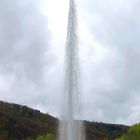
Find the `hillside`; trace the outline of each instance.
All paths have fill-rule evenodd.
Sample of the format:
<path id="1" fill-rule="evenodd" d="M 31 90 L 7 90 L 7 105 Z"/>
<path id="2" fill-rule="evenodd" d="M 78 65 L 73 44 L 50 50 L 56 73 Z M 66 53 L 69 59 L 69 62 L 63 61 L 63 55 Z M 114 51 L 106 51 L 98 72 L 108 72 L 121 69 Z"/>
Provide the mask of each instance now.
<path id="1" fill-rule="evenodd" d="M 99 123 L 95 122 L 97 123 L 93 122 L 85 122 L 86 129 L 87 139 L 88 140 L 114 140 L 119 137 L 128 130 L 128 126 L 121 125 L 111 124 Z"/>
<path id="2" fill-rule="evenodd" d="M 2 140 L 2 138 L 1 137 L 5 137 L 4 138 L 3 140 L 20 140 L 35 137 L 40 134 L 50 133 L 55 134 L 56 134 L 56 127 L 58 122 L 57 119 L 56 119 L 48 114 L 44 115 L 46 114 L 41 113 L 37 110 L 33 110 L 33 109 L 26 107 L 28 106 L 23 106 L 15 104 L 11 104 L 3 102 L 0 102 L 0 136 L 0 140 Z"/>
<path id="3" fill-rule="evenodd" d="M 39 135 L 51 134 L 55 136 L 56 138 L 58 123 L 58 119 L 55 118 L 48 114 L 41 113 L 40 111 L 29 108 L 30 107 L 20 105 L 8 103 L 6 102 L 0 101 L 0 140 L 31 140 L 31 139 L 36 137 Z M 123 125 L 106 124 L 102 123 L 90 122 L 84 121 L 86 134 L 86 140 L 114 140 L 114 139 L 119 137 L 128 130 L 128 127 Z"/>
<path id="4" fill-rule="evenodd" d="M 140 124 L 137 124 L 129 128 L 130 129 L 126 132 L 128 133 L 123 134 L 119 139 L 116 140 L 140 140 Z"/>

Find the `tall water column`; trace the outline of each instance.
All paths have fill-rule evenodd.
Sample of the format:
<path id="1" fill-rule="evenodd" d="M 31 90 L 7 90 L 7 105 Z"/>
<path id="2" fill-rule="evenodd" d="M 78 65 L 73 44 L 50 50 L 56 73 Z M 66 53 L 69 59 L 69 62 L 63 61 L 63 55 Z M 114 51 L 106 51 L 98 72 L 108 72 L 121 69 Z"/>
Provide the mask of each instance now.
<path id="1" fill-rule="evenodd" d="M 60 134 L 59 140 L 83 140 L 84 137 L 83 132 L 83 126 L 81 121 L 80 120 L 80 95 L 79 84 L 79 80 L 78 53 L 78 49 L 77 30 L 77 15 L 75 2 L 74 0 L 70 0 L 69 9 L 68 22 L 67 35 L 66 46 L 66 50 L 65 55 L 66 53 L 65 62 L 66 69 L 65 74 L 65 89 L 63 106 L 62 111 L 62 118 L 60 122 L 60 130 L 59 134 Z"/>

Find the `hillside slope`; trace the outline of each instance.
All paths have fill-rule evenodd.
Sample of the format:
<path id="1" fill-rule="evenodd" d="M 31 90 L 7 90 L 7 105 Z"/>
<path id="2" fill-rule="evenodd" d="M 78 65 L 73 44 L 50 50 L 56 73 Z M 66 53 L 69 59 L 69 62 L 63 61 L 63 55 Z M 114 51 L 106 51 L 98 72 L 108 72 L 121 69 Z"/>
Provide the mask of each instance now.
<path id="1" fill-rule="evenodd" d="M 44 114 L 37 110 L 34 110 L 26 106 L 8 103 L 6 102 L 0 101 L 0 140 L 29 140 L 39 135 L 52 134 L 56 137 L 58 124 L 58 119 L 57 119 L 53 117 L 48 114 Z M 128 130 L 128 127 L 123 125 L 117 125 L 100 123 L 84 121 L 86 134 L 86 140 L 106 140 L 104 139 L 113 140 L 119 137 Z"/>
<path id="2" fill-rule="evenodd" d="M 40 134 L 42 134 L 51 133 L 56 134 L 57 124 L 58 123 L 57 119 L 47 114 L 40 113 L 40 111 L 31 109 L 26 106 L 23 106 L 15 104 L 11 104 L 4 102 L 1 101 L 0 104 L 0 140 L 2 140 L 1 136 L 2 137 L 4 137 L 4 140 L 20 140 L 35 137 Z"/>
<path id="3" fill-rule="evenodd" d="M 128 130 L 128 126 L 121 125 L 111 124 L 99 123 L 95 122 L 97 123 L 93 122 L 85 122 L 86 131 L 87 137 L 86 135 L 87 139 L 88 140 L 114 140 L 119 137 Z"/>
<path id="4" fill-rule="evenodd" d="M 140 140 L 140 124 L 137 124 L 129 128 L 130 129 L 126 132 L 128 133 L 123 134 L 119 139 L 116 140 Z"/>

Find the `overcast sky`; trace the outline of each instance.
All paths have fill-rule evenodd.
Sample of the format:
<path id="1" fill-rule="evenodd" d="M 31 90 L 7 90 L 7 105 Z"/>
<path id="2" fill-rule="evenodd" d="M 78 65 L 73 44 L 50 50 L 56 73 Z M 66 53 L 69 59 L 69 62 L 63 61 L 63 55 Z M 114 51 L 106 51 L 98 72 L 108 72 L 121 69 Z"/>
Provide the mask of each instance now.
<path id="1" fill-rule="evenodd" d="M 82 109 L 83 119 L 113 123 L 133 124 L 140 121 L 140 62 L 140 42 L 139 38 L 140 30 L 140 0 L 77 0 L 78 16 L 79 49 L 80 59 L 80 68 L 81 74 L 80 81 L 81 87 Z M 60 116 L 60 104 L 62 100 L 62 94 L 64 82 L 64 52 L 67 24 L 68 0 L 2 0 L 0 2 L 0 100 L 22 104 L 39 109 L 44 112 L 47 112 L 58 117 Z"/>

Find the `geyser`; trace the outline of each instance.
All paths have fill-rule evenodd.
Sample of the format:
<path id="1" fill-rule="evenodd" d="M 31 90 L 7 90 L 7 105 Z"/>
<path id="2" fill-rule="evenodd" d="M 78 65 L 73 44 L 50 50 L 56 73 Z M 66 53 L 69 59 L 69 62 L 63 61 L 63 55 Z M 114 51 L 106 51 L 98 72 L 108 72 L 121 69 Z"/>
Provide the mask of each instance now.
<path id="1" fill-rule="evenodd" d="M 66 53 L 65 51 L 66 57 L 65 56 L 66 61 L 65 64 L 66 68 L 65 75 L 65 90 L 63 106 L 62 113 L 62 118 L 60 122 L 59 133 L 59 140 L 84 140 L 83 130 L 83 126 L 81 121 L 80 120 L 80 99 L 79 80 L 79 76 L 78 57 L 78 49 L 77 30 L 77 15 L 75 2 L 74 0 L 70 0 L 69 12 L 68 21 L 67 35 L 66 48 Z"/>

